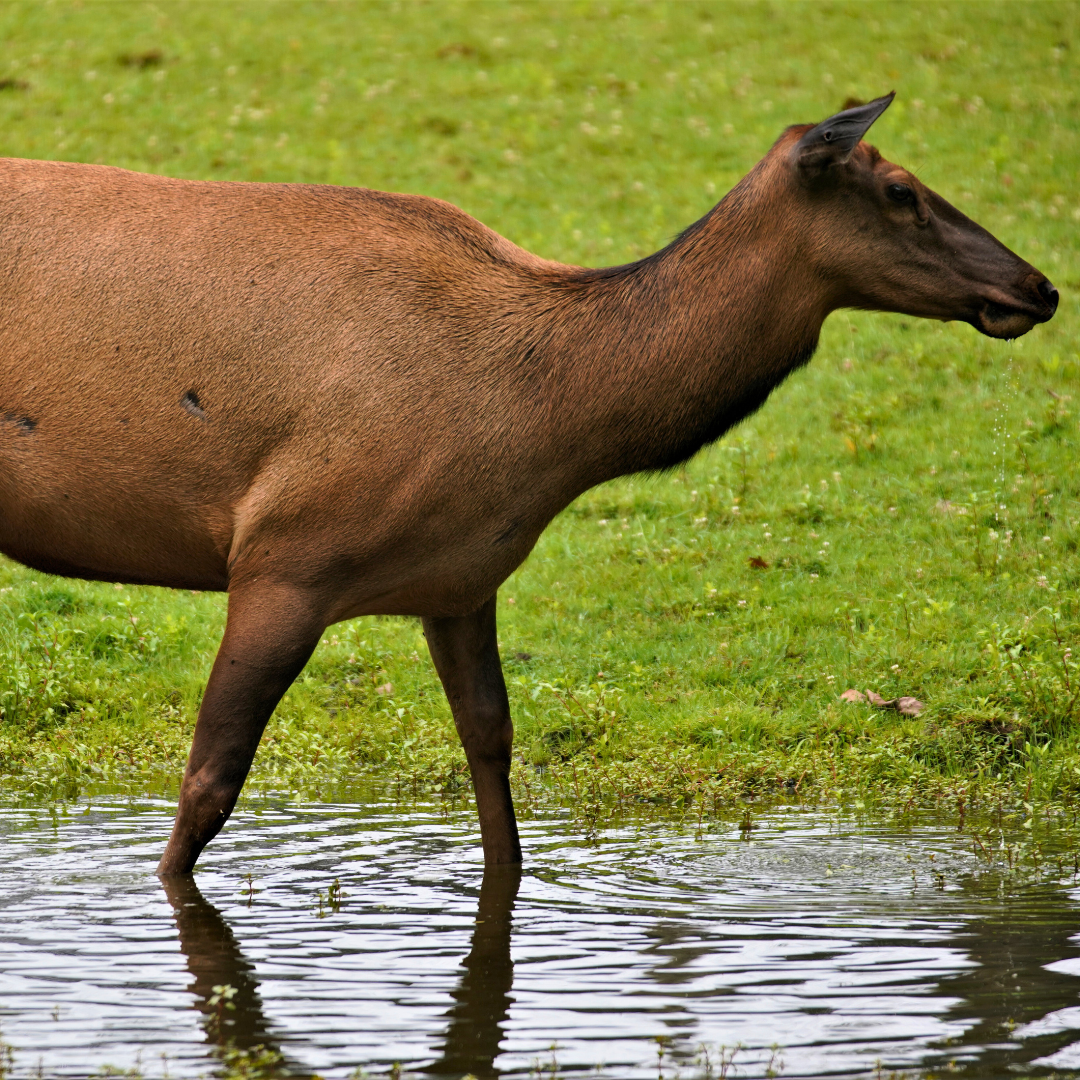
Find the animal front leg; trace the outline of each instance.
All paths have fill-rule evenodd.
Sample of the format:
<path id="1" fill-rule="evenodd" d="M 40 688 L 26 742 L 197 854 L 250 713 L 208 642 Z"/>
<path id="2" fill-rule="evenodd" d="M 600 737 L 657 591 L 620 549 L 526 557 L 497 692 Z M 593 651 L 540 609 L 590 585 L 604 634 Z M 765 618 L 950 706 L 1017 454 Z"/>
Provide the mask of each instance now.
<path id="1" fill-rule="evenodd" d="M 231 813 L 246 778 L 264 728 L 279 700 L 309 659 L 325 625 L 313 600 L 300 590 L 285 585 L 262 585 L 231 594 L 226 628 L 202 702 L 182 786 L 176 819 L 168 845 L 156 872 L 161 876 L 190 873 L 202 849 L 220 830 Z"/>
<path id="2" fill-rule="evenodd" d="M 425 618 L 423 624 L 428 646 L 448 698 L 470 768 L 476 797 L 486 865 L 521 863 L 521 850 L 509 783 L 513 728 L 497 644 L 494 596 L 473 615 L 456 618 Z"/>

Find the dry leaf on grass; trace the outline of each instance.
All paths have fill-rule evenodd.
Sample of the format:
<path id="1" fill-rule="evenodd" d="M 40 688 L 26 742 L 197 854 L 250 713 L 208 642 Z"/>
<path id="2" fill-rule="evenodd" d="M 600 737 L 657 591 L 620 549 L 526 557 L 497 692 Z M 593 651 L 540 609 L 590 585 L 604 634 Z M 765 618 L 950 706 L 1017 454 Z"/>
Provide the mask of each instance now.
<path id="1" fill-rule="evenodd" d="M 748 559 L 748 564 L 751 568 L 760 569 L 768 569 L 770 564 L 765 559 L 760 556 L 753 556 Z"/>
<path id="2" fill-rule="evenodd" d="M 913 697 L 905 696 L 887 700 L 875 692 L 868 690 L 864 693 L 854 689 L 848 689 L 840 695 L 841 700 L 854 703 L 863 702 L 868 702 L 877 708 L 896 711 L 906 716 L 916 716 L 925 708 L 925 704 Z"/>
<path id="3" fill-rule="evenodd" d="M 916 716 L 925 707 L 924 703 L 910 696 L 903 696 L 896 699 L 893 704 L 901 714 L 909 716 Z"/>

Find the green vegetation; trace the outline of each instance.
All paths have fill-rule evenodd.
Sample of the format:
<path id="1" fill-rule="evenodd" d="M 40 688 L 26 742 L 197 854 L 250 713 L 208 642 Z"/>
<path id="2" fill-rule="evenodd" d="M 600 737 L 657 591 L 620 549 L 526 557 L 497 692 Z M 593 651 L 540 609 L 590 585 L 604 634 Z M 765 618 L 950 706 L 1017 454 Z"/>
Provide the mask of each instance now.
<path id="1" fill-rule="evenodd" d="M 1063 293 L 1059 317 L 1014 344 L 987 340 L 968 327 L 856 312 L 831 316 L 817 358 L 776 393 L 764 410 L 676 474 L 621 480 L 586 494 L 553 524 L 530 559 L 501 589 L 500 629 L 521 754 L 515 778 L 521 803 L 571 791 L 590 814 L 611 800 L 695 801 L 702 810 L 748 793 L 912 803 L 1065 805 L 1080 788 L 1080 618 L 1080 498 L 1077 321 L 1080 7 L 1075 4 L 737 5 L 685 4 L 6 4 L 1 11 L 0 150 L 7 155 L 97 161 L 185 177 L 357 184 L 443 196 L 540 255 L 589 264 L 623 261 L 655 249 L 699 215 L 765 152 L 786 123 L 821 119 L 851 95 L 865 99 L 895 87 L 900 97 L 872 131 L 873 141 L 1050 275 Z M 223 622 L 224 598 L 52 579 L 5 562 L 0 568 L 0 773 L 5 788 L 63 796 L 94 780 L 175 781 Z M 368 772 L 423 790 L 464 791 L 464 761 L 417 623 L 372 618 L 334 627 L 271 723 L 255 766 L 254 783 L 318 790 Z M 919 698 L 927 707 L 914 719 L 839 700 L 847 687 Z"/>

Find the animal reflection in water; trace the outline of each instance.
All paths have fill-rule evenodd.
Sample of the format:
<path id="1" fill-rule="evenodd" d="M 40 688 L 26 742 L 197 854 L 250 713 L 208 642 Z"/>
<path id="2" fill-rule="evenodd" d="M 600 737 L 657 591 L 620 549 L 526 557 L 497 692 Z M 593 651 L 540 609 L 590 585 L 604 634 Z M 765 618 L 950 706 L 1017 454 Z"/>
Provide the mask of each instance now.
<path id="1" fill-rule="evenodd" d="M 967 1028 L 962 1036 L 939 1046 L 927 1046 L 923 1066 L 938 1066 L 959 1058 L 963 1067 L 948 1067 L 958 1077 L 1004 1076 L 1018 1067 L 1067 1050 L 1078 1041 L 1072 1022 L 1054 1023 L 1055 1018 L 1071 1015 L 1076 1003 L 1076 978 L 1055 964 L 1080 958 L 1071 890 L 1055 887 L 1028 896 L 988 894 L 974 878 L 965 884 L 978 917 L 956 923 L 952 945 L 967 957 L 959 972 L 938 977 L 925 970 L 928 1010 Z M 254 966 L 245 956 L 224 917 L 202 895 L 191 876 L 163 878 L 162 885 L 174 909 L 180 944 L 193 980 L 190 985 L 208 1040 L 219 1052 L 230 1046 L 244 1051 L 260 1046 L 282 1058 L 266 1076 L 298 1078 L 313 1076 L 277 1040 L 263 1009 Z M 494 1080 L 500 1075 L 495 1066 L 510 1011 L 514 967 L 511 958 L 512 917 L 521 881 L 520 867 L 498 866 L 485 870 L 471 944 L 453 999 L 440 1054 L 420 1071 L 433 1078 L 459 1080 L 469 1073 L 481 1080 Z M 696 959 L 719 948 L 719 942 L 705 943 L 689 924 L 685 929 Z M 221 985 L 234 987 L 233 1008 L 221 1013 L 211 1000 Z M 773 991 L 786 1001 L 787 979 L 804 977 L 779 966 Z M 1022 1041 L 1001 1037 L 1004 1023 L 1010 1031 L 1024 1032 Z M 776 1023 L 791 1020 L 789 1009 L 782 1005 Z M 943 1009 L 932 1005 L 936 995 L 951 999 Z M 700 1033 L 720 1043 L 722 1031 Z M 822 1011 L 812 999 L 805 1002 L 810 1012 Z M 819 973 L 826 978 L 830 968 L 826 962 Z M 884 973 L 885 985 L 896 978 Z M 873 1028 L 870 1013 L 863 1020 Z M 676 932 L 669 945 L 681 939 Z"/>
<path id="2" fill-rule="evenodd" d="M 180 946 L 193 980 L 189 987 L 196 997 L 196 1008 L 203 1013 L 207 1040 L 221 1048 L 251 1049 L 259 1047 L 280 1056 L 279 1075 L 294 1077 L 311 1075 L 288 1059 L 288 1054 L 276 1041 L 262 1007 L 254 965 L 245 958 L 233 932 L 216 907 L 203 898 L 192 876 L 162 878 L 162 885 L 175 914 Z M 456 1002 L 447 1014 L 449 1021 L 440 1058 L 423 1070 L 427 1075 L 457 1077 L 470 1073 L 481 1080 L 498 1075 L 494 1067 L 510 1005 L 513 973 L 510 949 L 512 914 L 521 879 L 520 866 L 490 866 L 483 877 L 470 952 L 463 962 L 464 973 L 452 995 Z M 223 985 L 234 989 L 229 1009 L 220 1008 L 215 997 Z"/>

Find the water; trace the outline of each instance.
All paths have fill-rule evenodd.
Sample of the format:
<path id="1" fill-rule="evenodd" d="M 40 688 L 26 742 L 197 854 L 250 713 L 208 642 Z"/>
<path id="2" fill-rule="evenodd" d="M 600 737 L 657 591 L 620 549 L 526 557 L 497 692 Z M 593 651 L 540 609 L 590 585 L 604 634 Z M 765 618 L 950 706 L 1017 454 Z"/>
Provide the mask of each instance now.
<path id="1" fill-rule="evenodd" d="M 358 1067 L 385 1073 L 395 1062 L 428 1077 L 529 1077 L 540 1063 L 571 1077 L 601 1066 L 609 1077 L 699 1077 L 698 1047 L 707 1044 L 713 1063 L 739 1045 L 729 1076 L 812 1076 L 870 1075 L 876 1067 L 917 1070 L 956 1063 L 957 1074 L 988 1079 L 1080 1067 L 1080 892 L 1063 883 L 1013 888 L 971 853 L 970 839 L 947 827 L 863 825 L 793 808 L 765 815 L 748 834 L 733 824 L 698 838 L 675 822 L 655 819 L 623 825 L 588 843 L 565 816 L 524 823 L 527 872 L 483 876 L 471 811 L 351 804 L 248 802 L 204 855 L 194 884 L 163 887 L 151 873 L 170 827 L 171 803 L 115 799 L 55 817 L 41 808 L 7 808 L 0 831 L 0 1031 L 14 1050 L 16 1076 L 82 1077 L 104 1066 L 138 1067 L 149 1076 L 194 1077 L 221 1069 L 213 1051 L 222 1034 L 235 1046 L 269 1045 L 285 1057 L 277 1075 L 347 1077 Z M 233 1008 L 210 1004 L 216 987 L 234 987 Z"/>
<path id="2" fill-rule="evenodd" d="M 1009 442 L 1016 437 L 1009 429 L 1010 418 L 1019 394 L 1019 387 L 1015 377 L 1014 366 L 1014 358 L 1010 354 L 1003 379 L 999 374 L 999 399 L 995 414 L 993 429 L 994 448 L 992 452 L 998 486 L 996 494 L 998 502 L 1003 504 L 1007 502 L 1006 468 Z M 997 508 L 1004 511 L 1006 506 L 1002 505 Z M 1002 380 L 1004 384 L 1004 393 L 1001 388 Z"/>
<path id="3" fill-rule="evenodd" d="M 1008 430 L 1008 421 L 1011 410 L 1011 406 L 1017 395 L 1017 389 L 1014 377 L 1013 357 L 1010 355 L 1003 385 L 1008 393 L 1007 398 L 999 392 L 999 398 L 994 417 L 993 430 L 993 448 L 992 455 L 994 459 L 999 501 L 1004 499 L 1006 490 L 1006 479 L 1005 475 L 1007 450 L 1010 434 Z M 999 387 L 1002 380 L 999 374 Z"/>

